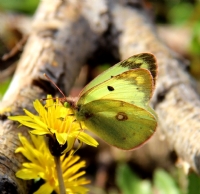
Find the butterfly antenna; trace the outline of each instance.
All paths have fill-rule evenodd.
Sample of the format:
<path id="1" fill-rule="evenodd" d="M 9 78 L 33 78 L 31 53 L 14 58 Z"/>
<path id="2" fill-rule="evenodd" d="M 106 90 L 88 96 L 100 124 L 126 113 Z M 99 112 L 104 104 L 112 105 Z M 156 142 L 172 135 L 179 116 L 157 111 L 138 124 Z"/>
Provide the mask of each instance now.
<path id="1" fill-rule="evenodd" d="M 54 85 L 63 96 L 65 99 L 66 97 L 59 87 L 51 80 L 49 76 L 47 76 L 44 72 L 44 76 Z"/>

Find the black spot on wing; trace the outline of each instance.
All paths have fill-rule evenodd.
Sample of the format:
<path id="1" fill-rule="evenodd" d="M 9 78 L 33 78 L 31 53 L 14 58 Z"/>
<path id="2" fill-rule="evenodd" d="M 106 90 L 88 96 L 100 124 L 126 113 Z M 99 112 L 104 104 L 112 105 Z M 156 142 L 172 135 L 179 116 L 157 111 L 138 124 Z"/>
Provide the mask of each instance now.
<path id="1" fill-rule="evenodd" d="M 84 115 L 86 119 L 88 119 L 92 117 L 93 115 L 94 117 L 94 114 L 89 112 L 85 112 Z"/>
<path id="2" fill-rule="evenodd" d="M 109 91 L 114 91 L 114 87 L 110 86 L 107 86 L 107 87 Z"/>

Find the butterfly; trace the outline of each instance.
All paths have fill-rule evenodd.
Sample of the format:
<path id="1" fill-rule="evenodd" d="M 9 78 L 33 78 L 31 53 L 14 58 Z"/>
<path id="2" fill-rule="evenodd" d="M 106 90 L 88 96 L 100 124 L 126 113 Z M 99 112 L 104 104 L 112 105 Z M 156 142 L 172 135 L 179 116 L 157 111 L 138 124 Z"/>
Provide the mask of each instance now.
<path id="1" fill-rule="evenodd" d="M 142 53 L 140 54 L 134 55 L 127 59 L 118 63 L 102 73 L 89 83 L 81 92 L 78 97 L 78 100 L 75 101 L 69 98 L 66 98 L 61 102 L 65 104 L 67 101 L 67 106 L 71 108 L 74 113 L 77 122 L 81 123 L 83 122 L 86 127 L 106 142 L 111 145 L 124 150 L 131 150 L 141 145 L 145 142 L 152 136 L 156 129 L 157 123 L 157 116 L 153 109 L 149 106 L 149 102 L 152 96 L 155 87 L 157 74 L 157 64 L 154 55 L 147 53 Z"/>

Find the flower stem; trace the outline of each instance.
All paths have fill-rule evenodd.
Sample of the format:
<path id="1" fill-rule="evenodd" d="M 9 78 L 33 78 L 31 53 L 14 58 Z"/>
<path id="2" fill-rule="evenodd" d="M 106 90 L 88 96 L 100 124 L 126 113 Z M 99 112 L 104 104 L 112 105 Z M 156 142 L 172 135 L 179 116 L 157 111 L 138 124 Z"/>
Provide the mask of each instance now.
<path id="1" fill-rule="evenodd" d="M 66 194 L 66 191 L 63 178 L 62 173 L 61 164 L 60 160 L 60 156 L 54 156 L 54 162 L 55 160 L 57 174 L 59 185 L 60 194 Z"/>

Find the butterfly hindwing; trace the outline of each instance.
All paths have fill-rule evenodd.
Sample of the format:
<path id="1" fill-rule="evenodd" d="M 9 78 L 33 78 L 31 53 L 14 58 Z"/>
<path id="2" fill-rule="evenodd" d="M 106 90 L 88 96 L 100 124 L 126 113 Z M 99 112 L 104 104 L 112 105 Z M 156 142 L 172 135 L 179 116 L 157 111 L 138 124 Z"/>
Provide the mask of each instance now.
<path id="1" fill-rule="evenodd" d="M 82 91 L 79 96 L 83 95 L 85 92 L 97 85 L 111 78 L 124 72 L 132 69 L 143 68 L 149 70 L 152 76 L 153 80 L 153 86 L 155 86 L 156 79 L 157 73 L 157 65 L 156 60 L 153 54 L 149 53 L 143 53 L 135 55 L 125 60 L 118 63 L 112 67 L 105 71 L 90 82 Z"/>
<path id="2" fill-rule="evenodd" d="M 133 149 L 144 143 L 148 139 L 152 136 L 156 128 L 157 122 L 154 116 L 150 113 L 142 108 L 133 105 L 125 102 L 116 100 L 101 99 L 99 100 L 93 101 L 84 105 L 80 107 L 80 110 L 76 112 L 76 116 L 77 120 L 83 121 L 86 127 L 92 131 L 106 142 L 109 144 L 122 149 L 127 150 Z"/>

